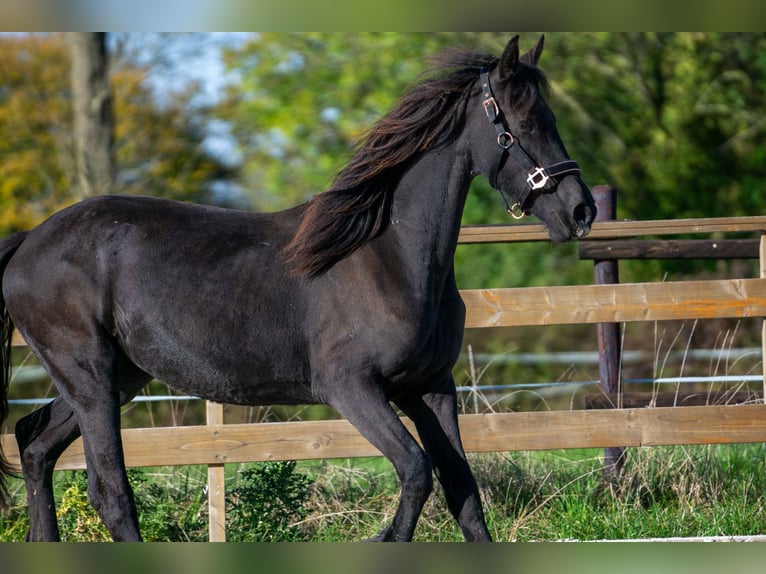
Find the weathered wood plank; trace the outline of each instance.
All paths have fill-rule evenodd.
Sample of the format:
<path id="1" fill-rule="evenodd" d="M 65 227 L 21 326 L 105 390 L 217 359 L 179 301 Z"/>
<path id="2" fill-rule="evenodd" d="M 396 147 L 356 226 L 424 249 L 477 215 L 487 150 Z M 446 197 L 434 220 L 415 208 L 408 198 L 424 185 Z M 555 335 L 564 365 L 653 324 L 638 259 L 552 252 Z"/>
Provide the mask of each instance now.
<path id="1" fill-rule="evenodd" d="M 602 239 L 617 239 L 650 236 L 690 234 L 703 234 L 745 232 L 766 232 L 766 216 L 761 216 L 741 217 L 684 219 L 663 220 L 598 222 L 593 224 L 591 232 L 583 241 Z M 458 241 L 463 244 L 502 242 L 548 241 L 548 233 L 542 224 L 498 224 L 496 225 L 480 225 L 462 226 Z"/>
<path id="2" fill-rule="evenodd" d="M 565 286 L 460 291 L 467 308 L 466 327 L 473 328 L 586 323 L 674 320 L 685 319 L 766 317 L 766 280 L 758 278 L 722 280 L 651 283 L 631 283 L 612 285 Z"/>
<path id="3" fill-rule="evenodd" d="M 15 329 L 12 335 L 12 345 L 15 346 L 25 346 L 26 344 L 21 334 L 16 330 Z"/>
<path id="4" fill-rule="evenodd" d="M 766 405 L 726 406 L 502 413 L 460 416 L 460 423 L 464 446 L 468 452 L 489 452 L 682 444 L 718 444 L 766 441 Z M 345 420 L 300 422 L 138 429 L 127 429 L 122 432 L 127 465 L 132 466 L 171 466 L 193 464 L 212 464 L 261 461 L 376 456 L 380 454 Z M 81 440 L 77 440 L 62 456 L 56 468 L 60 470 L 84 468 Z M 13 435 L 2 435 L 3 447 L 10 462 L 18 466 L 18 453 Z M 407 426 L 412 430 L 412 424 L 406 419 Z"/>
<path id="5" fill-rule="evenodd" d="M 222 463 L 208 465 L 208 486 L 209 542 L 226 542 L 225 485 L 225 469 Z M 223 425 L 223 404 L 206 401 L 206 425 Z"/>
<path id="6" fill-rule="evenodd" d="M 496 224 L 494 225 L 468 225 L 461 228 L 458 240 L 459 244 L 493 243 L 519 242 L 536 241 L 549 241 L 549 236 L 548 232 L 544 226 L 540 224 Z"/>
<path id="7" fill-rule="evenodd" d="M 470 452 L 488 452 L 516 450 L 541 450 L 579 448 L 600 448 L 626 446 L 652 446 L 678 444 L 721 444 L 747 442 L 761 442 L 766 440 L 766 405 L 742 405 L 738 406 L 712 406 L 673 408 L 656 408 L 503 413 L 488 415 L 465 415 L 460 422 L 465 447 Z"/>
<path id="8" fill-rule="evenodd" d="M 124 429 L 122 433 L 125 456 L 128 466 L 173 466 L 191 464 L 218 464 L 257 461 L 292 460 L 306 460 L 326 458 L 346 458 L 380 455 L 379 451 L 373 447 L 345 420 L 278 423 L 208 425 L 156 428 Z M 61 470 L 84 469 L 84 457 L 81 439 L 77 439 L 62 455 L 56 467 Z M 19 461 L 17 447 L 13 435 L 3 435 L 3 447 L 10 463 L 18 467 Z"/>
<path id="9" fill-rule="evenodd" d="M 584 241 L 579 244 L 579 258 L 597 260 L 654 259 L 755 259 L 759 257 L 759 239 L 741 239 L 717 240 L 699 239 L 697 240 L 652 240 Z"/>
<path id="10" fill-rule="evenodd" d="M 762 351 L 762 372 L 764 376 L 763 381 L 764 402 L 766 403 L 766 320 L 762 321 L 761 333 L 762 339 L 761 343 Z M 760 276 L 762 279 L 766 279 L 766 233 L 762 233 L 760 237 L 759 250 L 759 255 L 760 259 L 759 263 L 760 271 Z"/>

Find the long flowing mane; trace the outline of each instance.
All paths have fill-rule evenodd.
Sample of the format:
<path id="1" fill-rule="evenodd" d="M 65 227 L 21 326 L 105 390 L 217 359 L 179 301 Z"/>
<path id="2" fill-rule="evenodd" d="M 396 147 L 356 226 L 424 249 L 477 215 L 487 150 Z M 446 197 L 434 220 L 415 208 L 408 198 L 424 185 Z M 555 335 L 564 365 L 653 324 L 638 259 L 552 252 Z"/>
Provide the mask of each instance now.
<path id="1" fill-rule="evenodd" d="M 462 51 L 449 51 L 436 58 L 428 77 L 403 97 L 393 109 L 373 126 L 347 165 L 337 174 L 330 189 L 314 198 L 308 205 L 302 222 L 294 238 L 285 249 L 291 267 L 298 274 L 314 277 L 321 275 L 335 264 L 386 230 L 390 221 L 390 210 L 394 191 L 402 174 L 411 160 L 424 151 L 436 148 L 452 138 L 464 120 L 464 104 L 471 85 L 476 82 L 479 68 L 496 66 L 498 57 Z"/>

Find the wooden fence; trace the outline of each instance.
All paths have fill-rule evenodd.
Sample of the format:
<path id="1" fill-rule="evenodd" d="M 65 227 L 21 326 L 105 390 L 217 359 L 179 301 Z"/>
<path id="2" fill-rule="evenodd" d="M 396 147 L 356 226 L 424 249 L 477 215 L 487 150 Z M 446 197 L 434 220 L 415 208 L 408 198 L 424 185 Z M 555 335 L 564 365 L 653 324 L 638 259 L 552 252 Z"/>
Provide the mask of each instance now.
<path id="1" fill-rule="evenodd" d="M 461 291 L 467 307 L 467 329 L 516 326 L 727 318 L 766 318 L 766 217 L 753 217 L 652 221 L 621 221 L 596 223 L 586 241 L 613 240 L 638 237 L 701 234 L 718 238 L 733 233 L 752 232 L 759 237 L 760 277 L 743 279 L 473 290 Z M 726 406 L 672 407 L 481 414 L 461 415 L 460 424 L 466 450 L 472 452 L 663 445 L 761 442 L 766 440 L 766 405 L 762 404 Z M 209 403 L 207 425 L 123 430 L 125 456 L 129 467 L 203 464 L 209 467 L 210 541 L 225 540 L 224 463 L 375 456 L 380 454 L 344 420 L 247 424 L 223 424 L 223 406 Z M 460 236 L 461 244 L 547 241 L 547 231 L 539 224 L 463 227 Z M 60 458 L 56 469 L 84 469 L 82 446 L 78 439 Z M 3 435 L 3 447 L 11 462 L 19 465 L 18 453 L 13 435 Z M 766 350 L 766 328 L 763 332 L 763 345 Z"/>

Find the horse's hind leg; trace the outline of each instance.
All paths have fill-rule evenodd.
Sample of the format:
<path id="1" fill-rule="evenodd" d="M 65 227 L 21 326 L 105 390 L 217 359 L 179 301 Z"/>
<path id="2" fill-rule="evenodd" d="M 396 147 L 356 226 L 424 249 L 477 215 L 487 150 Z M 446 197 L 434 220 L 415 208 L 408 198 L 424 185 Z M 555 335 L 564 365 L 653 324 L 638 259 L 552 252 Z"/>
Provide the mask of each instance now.
<path id="1" fill-rule="evenodd" d="M 55 541 L 60 539 L 52 485 L 54 467 L 59 457 L 74 440 L 80 436 L 80 430 L 73 409 L 59 396 L 51 403 L 23 418 L 17 423 L 15 431 L 21 459 L 24 478 L 27 489 L 30 527 L 27 539 L 31 541 Z M 120 390 L 120 404 L 126 404 L 151 378 L 126 360 L 119 360 L 118 379 Z"/>
<path id="2" fill-rule="evenodd" d="M 88 474 L 88 493 L 90 502 L 115 541 L 136 541 L 141 540 L 133 494 L 126 474 L 120 431 L 120 404 L 126 395 L 125 383 L 120 374 L 127 368 L 135 375 L 139 372 L 135 366 L 125 364 L 112 340 L 99 336 L 97 328 L 91 337 L 83 339 L 82 330 L 45 341 L 43 345 L 36 341 L 33 347 L 54 381 L 62 397 L 71 408 L 82 435 Z M 131 391 L 147 383 L 148 377 L 142 373 L 129 386 Z"/>
<path id="3" fill-rule="evenodd" d="M 60 540 L 52 484 L 53 472 L 56 461 L 64 451 L 80 434 L 79 427 L 72 410 L 60 397 L 18 421 L 15 430 L 27 492 L 29 519 L 29 532 L 26 540 L 35 541 L 55 541 Z"/>
<path id="4" fill-rule="evenodd" d="M 433 466 L 438 479 L 444 490 L 448 507 L 460 526 L 466 541 L 491 541 L 485 522 L 478 488 L 465 456 L 458 428 L 456 395 L 454 383 L 451 375 L 430 392 L 397 400 L 397 404 L 415 423 L 419 435 Z"/>

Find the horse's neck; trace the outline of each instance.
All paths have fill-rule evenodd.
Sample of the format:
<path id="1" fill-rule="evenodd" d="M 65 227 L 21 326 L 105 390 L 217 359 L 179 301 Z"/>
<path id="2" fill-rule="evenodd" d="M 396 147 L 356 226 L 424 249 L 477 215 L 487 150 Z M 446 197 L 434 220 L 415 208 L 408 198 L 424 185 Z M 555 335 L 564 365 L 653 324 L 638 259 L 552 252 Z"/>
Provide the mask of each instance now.
<path id="1" fill-rule="evenodd" d="M 430 281 L 442 282 L 451 271 L 464 203 L 471 178 L 468 160 L 459 156 L 453 148 L 448 147 L 443 149 L 426 153 L 406 171 L 395 193 L 391 215 L 391 225 L 388 231 L 394 239 L 399 248 L 403 265 L 416 267 L 412 271 L 427 271 Z"/>

